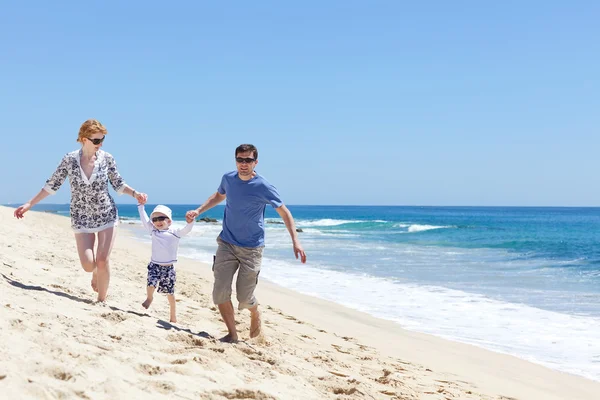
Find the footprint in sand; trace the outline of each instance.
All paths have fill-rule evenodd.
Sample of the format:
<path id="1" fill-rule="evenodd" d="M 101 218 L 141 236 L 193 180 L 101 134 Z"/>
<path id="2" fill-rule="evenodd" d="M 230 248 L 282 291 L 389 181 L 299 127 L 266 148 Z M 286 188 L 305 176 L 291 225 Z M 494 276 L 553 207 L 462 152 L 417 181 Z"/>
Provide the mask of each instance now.
<path id="1" fill-rule="evenodd" d="M 406 385 L 403 381 L 404 377 L 399 374 L 386 369 L 383 370 L 383 375 L 373 380 L 379 383 L 385 385 L 395 388 L 406 386 Z"/>
<path id="2" fill-rule="evenodd" d="M 139 366 L 139 370 L 151 376 L 164 374 L 166 371 L 162 368 L 159 366 L 154 366 L 147 364 L 140 364 Z"/>
<path id="3" fill-rule="evenodd" d="M 111 322 L 119 323 L 124 321 L 127 320 L 127 317 L 121 313 L 113 312 L 109 312 L 111 313 L 103 313 L 102 312 L 101 317 Z"/>
<path id="4" fill-rule="evenodd" d="M 147 383 L 154 388 L 159 392 L 163 394 L 168 394 L 173 392 L 177 389 L 176 388 L 172 383 L 163 381 L 156 382 L 152 381 L 152 382 Z"/>
<path id="5" fill-rule="evenodd" d="M 348 388 L 344 388 L 338 387 L 332 389 L 333 393 L 337 395 L 350 395 L 354 394 L 358 392 L 358 389 L 354 387 Z"/>
<path id="6" fill-rule="evenodd" d="M 67 381 L 71 380 L 73 377 L 73 375 L 59 368 L 54 368 L 56 369 L 51 369 L 48 371 L 49 375 L 53 377 L 58 380 Z"/>
<path id="7" fill-rule="evenodd" d="M 228 399 L 249 399 L 272 400 L 276 400 L 276 398 L 259 390 L 237 389 L 233 391 L 213 391 L 212 394 L 224 397 Z"/>
<path id="8" fill-rule="evenodd" d="M 243 348 L 242 347 L 241 352 L 247 355 L 248 359 L 255 361 L 258 361 L 266 363 L 273 365 L 277 364 L 277 360 L 273 358 L 266 356 L 263 352 L 259 351 L 256 351 L 251 348 Z"/>
<path id="9" fill-rule="evenodd" d="M 345 354 L 351 354 L 351 352 L 346 350 L 342 349 L 342 347 L 338 345 L 332 344 L 331 346 L 339 352 Z"/>
<path id="10" fill-rule="evenodd" d="M 10 321 L 10 323 L 11 327 L 22 330 L 25 329 L 23 322 L 21 319 L 14 319 Z"/>
<path id="11" fill-rule="evenodd" d="M 75 394 L 80 398 L 86 400 L 91 400 L 91 398 L 90 397 L 86 395 L 84 391 L 75 391 Z"/>
<path id="12" fill-rule="evenodd" d="M 64 293 L 71 294 L 73 293 L 70 289 L 61 285 L 57 284 L 50 284 L 50 287 L 57 289 L 64 292 Z"/>
<path id="13" fill-rule="evenodd" d="M 167 340 L 171 342 L 179 342 L 195 347 L 204 347 L 206 343 L 203 339 L 195 337 L 190 334 L 172 334 L 167 336 Z"/>

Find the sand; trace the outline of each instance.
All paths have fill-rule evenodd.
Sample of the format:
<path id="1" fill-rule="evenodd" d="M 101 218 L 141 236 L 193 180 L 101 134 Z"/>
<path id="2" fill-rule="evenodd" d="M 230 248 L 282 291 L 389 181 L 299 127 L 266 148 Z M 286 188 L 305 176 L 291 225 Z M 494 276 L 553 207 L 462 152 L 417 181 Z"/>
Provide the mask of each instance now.
<path id="1" fill-rule="evenodd" d="M 146 269 L 151 247 L 131 237 L 131 232 L 121 226 L 111 258 L 112 276 L 107 303 L 96 303 L 90 284 L 91 275 L 80 268 L 69 218 L 49 213 L 30 212 L 20 221 L 12 217 L 13 209 L 0 206 L 0 220 L 5 225 L 0 240 L 0 392 L 3 398 L 160 399 L 513 399 L 570 400 L 599 398 L 600 383 L 553 370 L 512 357 L 406 330 L 395 324 L 325 301 L 293 292 L 261 280 L 257 292 L 263 314 L 263 336 L 249 340 L 249 312 L 236 313 L 241 342 L 234 345 L 216 340 L 227 332 L 211 299 L 212 276 L 210 266 L 193 260 L 181 259 L 177 266 L 178 280 L 176 289 L 178 322 L 170 325 L 168 302 L 164 295 L 157 294 L 150 309 L 144 309 Z"/>

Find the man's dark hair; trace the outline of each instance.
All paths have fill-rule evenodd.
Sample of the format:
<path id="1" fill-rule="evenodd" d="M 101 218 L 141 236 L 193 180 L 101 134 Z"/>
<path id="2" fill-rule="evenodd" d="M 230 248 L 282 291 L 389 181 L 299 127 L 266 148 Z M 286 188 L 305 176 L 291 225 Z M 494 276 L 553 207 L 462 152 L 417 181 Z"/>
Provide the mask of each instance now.
<path id="1" fill-rule="evenodd" d="M 254 145 L 250 144 L 241 144 L 241 145 L 237 147 L 235 151 L 235 154 L 236 158 L 239 153 L 241 153 L 251 151 L 253 152 L 254 159 L 257 160 L 258 158 L 258 151 L 256 147 Z"/>

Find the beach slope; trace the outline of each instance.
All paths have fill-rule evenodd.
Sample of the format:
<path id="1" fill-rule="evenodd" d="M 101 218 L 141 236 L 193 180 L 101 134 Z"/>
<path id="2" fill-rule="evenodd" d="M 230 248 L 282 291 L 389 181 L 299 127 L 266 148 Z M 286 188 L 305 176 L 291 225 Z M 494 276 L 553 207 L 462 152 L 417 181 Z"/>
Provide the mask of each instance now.
<path id="1" fill-rule="evenodd" d="M 158 293 L 149 311 L 140 306 L 145 298 L 146 268 L 150 252 L 149 245 L 128 237 L 126 229 L 120 228 L 111 260 L 112 273 L 108 301 L 98 305 L 90 286 L 91 275 L 84 272 L 80 266 L 68 217 L 31 211 L 20 222 L 12 216 L 13 209 L 0 206 L 0 219 L 4 225 L 0 243 L 0 390 L 6 398 L 49 398 L 114 399 L 122 398 L 243 399 L 527 399 L 595 399 L 600 391 L 600 383 L 555 371 L 511 357 L 405 330 L 390 322 L 382 321 L 331 303 L 292 292 L 262 281 L 257 292 L 263 312 L 263 337 L 248 339 L 249 319 L 247 313 L 238 313 L 241 342 L 237 344 L 220 343 L 217 339 L 225 334 L 219 314 L 211 301 L 211 273 L 209 265 L 184 259 L 178 264 L 177 298 L 178 324 L 168 323 L 168 301 Z"/>

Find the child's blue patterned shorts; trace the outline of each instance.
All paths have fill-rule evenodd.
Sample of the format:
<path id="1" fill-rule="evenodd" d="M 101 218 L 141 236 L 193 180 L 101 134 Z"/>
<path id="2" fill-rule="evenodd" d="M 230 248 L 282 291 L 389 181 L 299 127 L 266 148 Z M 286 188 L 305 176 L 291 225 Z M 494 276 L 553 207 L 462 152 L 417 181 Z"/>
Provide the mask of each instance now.
<path id="1" fill-rule="evenodd" d="M 175 269 L 173 265 L 167 266 L 162 266 L 156 263 L 150 262 L 148 266 L 148 273 L 147 282 L 148 286 L 152 286 L 157 288 L 159 293 L 174 294 L 174 290 L 176 279 L 176 273 Z"/>

